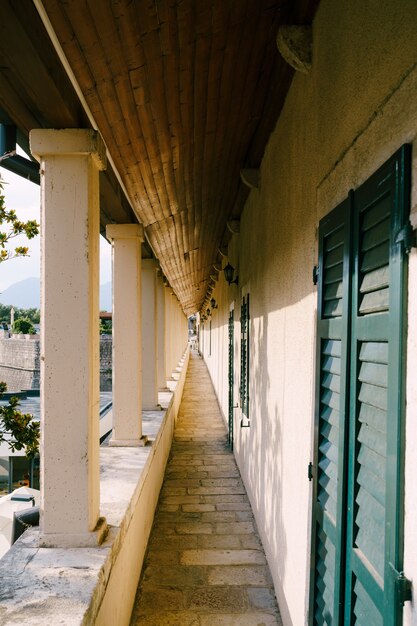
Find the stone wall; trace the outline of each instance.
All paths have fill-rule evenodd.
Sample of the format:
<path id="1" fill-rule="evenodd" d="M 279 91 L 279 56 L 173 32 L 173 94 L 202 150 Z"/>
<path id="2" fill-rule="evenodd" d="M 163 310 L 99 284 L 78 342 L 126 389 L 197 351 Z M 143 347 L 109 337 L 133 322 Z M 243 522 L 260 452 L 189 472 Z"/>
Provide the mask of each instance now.
<path id="1" fill-rule="evenodd" d="M 111 391 L 112 389 L 112 335 L 100 335 L 100 391 Z"/>
<path id="2" fill-rule="evenodd" d="M 27 339 L 22 336 L 22 338 L 12 338 L 0 339 L 0 380 L 6 382 L 9 391 L 20 391 L 24 389 L 39 389 L 40 383 L 40 343 L 39 339 Z"/>
<path id="3" fill-rule="evenodd" d="M 40 341 L 38 338 L 30 339 L 13 337 L 15 338 L 0 338 L 0 381 L 6 382 L 9 391 L 18 391 L 32 389 L 39 389 L 40 385 Z M 111 335 L 100 335 L 100 390 L 105 391 L 110 391 L 112 387 L 112 339 Z"/>

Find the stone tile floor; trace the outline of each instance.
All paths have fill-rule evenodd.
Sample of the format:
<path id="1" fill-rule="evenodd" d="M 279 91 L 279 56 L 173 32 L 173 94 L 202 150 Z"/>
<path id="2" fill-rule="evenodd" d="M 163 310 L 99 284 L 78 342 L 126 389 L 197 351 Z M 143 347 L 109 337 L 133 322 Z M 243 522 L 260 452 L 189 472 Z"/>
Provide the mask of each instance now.
<path id="1" fill-rule="evenodd" d="M 210 379 L 204 361 L 192 352 L 171 452 L 132 616 L 131 626 L 273 626 L 282 625 L 269 571 L 256 528 L 250 505 L 233 454 L 228 450 L 226 431 Z"/>

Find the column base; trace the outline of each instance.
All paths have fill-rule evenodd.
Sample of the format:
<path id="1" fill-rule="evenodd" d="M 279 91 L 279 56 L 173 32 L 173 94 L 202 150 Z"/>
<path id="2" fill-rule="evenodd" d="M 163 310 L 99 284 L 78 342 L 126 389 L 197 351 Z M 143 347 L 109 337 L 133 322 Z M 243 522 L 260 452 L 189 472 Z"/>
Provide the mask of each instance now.
<path id="1" fill-rule="evenodd" d="M 148 441 L 148 436 L 143 435 L 140 439 L 128 439 L 130 440 L 113 439 L 113 438 L 109 440 L 108 445 L 111 447 L 145 447 Z"/>
<path id="2" fill-rule="evenodd" d="M 108 527 L 104 517 L 100 517 L 94 530 L 90 532 L 82 533 L 41 533 L 39 540 L 39 547 L 56 548 L 78 548 L 95 547 L 103 542 L 108 532 Z"/>

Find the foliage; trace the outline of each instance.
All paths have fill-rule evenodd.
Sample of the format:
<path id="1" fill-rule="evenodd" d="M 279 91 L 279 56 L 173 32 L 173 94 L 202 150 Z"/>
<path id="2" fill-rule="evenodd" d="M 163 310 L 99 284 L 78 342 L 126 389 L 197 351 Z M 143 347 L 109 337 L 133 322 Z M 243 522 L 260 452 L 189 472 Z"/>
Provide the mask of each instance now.
<path id="1" fill-rule="evenodd" d="M 11 397 L 7 405 L 0 406 L 0 443 L 6 440 L 12 451 L 25 449 L 26 456 L 30 458 L 34 457 L 38 453 L 39 447 L 40 426 L 39 422 L 34 420 L 32 415 L 28 413 L 22 413 L 19 409 L 20 400 L 16 397 Z M 5 382 L 0 382 L 0 399 L 2 398 L 7 389 Z M 11 435 L 11 439 L 6 439 L 6 435 Z"/>
<path id="2" fill-rule="evenodd" d="M 12 258 L 25 256 L 29 256 L 29 250 L 27 246 L 17 246 L 13 248 L 6 248 L 10 241 L 16 237 L 23 234 L 29 239 L 34 238 L 39 232 L 39 224 L 34 220 L 23 222 L 19 220 L 14 210 L 7 210 L 5 203 L 5 198 L 3 193 L 4 183 L 0 177 L 0 224 L 6 225 L 6 230 L 0 231 L 0 263 Z"/>
<path id="3" fill-rule="evenodd" d="M 112 320 L 100 320 L 100 334 L 111 335 L 112 333 Z"/>
<path id="4" fill-rule="evenodd" d="M 22 413 L 19 409 L 19 399 L 12 396 L 7 404 L 0 406 L 0 443 L 6 439 L 8 444 L 12 451 L 25 449 L 26 455 L 30 458 L 38 453 L 39 445 L 40 427 L 39 422 L 35 421 L 32 415 Z M 7 224 L 7 231 L 0 231 L 0 263 L 15 257 L 28 256 L 28 247 L 17 246 L 12 250 L 7 250 L 6 245 L 10 240 L 21 234 L 25 234 L 29 240 L 39 233 L 39 226 L 35 221 L 21 222 L 17 217 L 14 211 L 8 211 L 5 206 L 5 199 L 3 193 L 3 182 L 0 177 L 0 225 Z M 7 386 L 4 382 L 0 382 L 0 400 L 7 390 Z M 28 323 L 33 327 L 31 320 L 27 318 Z"/>
<path id="5" fill-rule="evenodd" d="M 14 308 L 15 313 L 14 318 L 16 320 L 22 318 L 26 318 L 30 319 L 33 324 L 40 324 L 40 310 L 35 308 L 23 309 L 22 308 L 12 307 L 12 305 L 5 305 L 0 303 L 0 319 L 9 323 L 11 314 L 11 309 Z"/>
<path id="6" fill-rule="evenodd" d="M 12 332 L 18 334 L 35 334 L 35 330 L 33 324 L 31 320 L 27 318 L 20 318 L 15 320 L 12 328 Z"/>

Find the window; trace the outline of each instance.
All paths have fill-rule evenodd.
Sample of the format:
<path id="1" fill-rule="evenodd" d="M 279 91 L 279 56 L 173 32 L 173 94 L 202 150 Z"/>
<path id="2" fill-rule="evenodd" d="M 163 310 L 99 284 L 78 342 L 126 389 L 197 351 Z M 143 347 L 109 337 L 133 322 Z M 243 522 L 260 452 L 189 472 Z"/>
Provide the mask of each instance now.
<path id="1" fill-rule="evenodd" d="M 249 360 L 250 356 L 249 341 L 249 326 L 250 322 L 249 307 L 249 294 L 243 297 L 241 308 L 241 369 L 240 392 L 240 400 L 242 412 L 242 417 L 241 426 L 250 426 L 249 415 Z"/>

